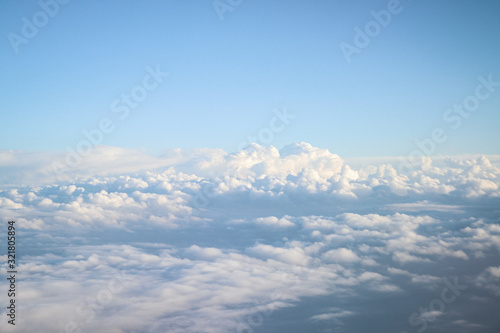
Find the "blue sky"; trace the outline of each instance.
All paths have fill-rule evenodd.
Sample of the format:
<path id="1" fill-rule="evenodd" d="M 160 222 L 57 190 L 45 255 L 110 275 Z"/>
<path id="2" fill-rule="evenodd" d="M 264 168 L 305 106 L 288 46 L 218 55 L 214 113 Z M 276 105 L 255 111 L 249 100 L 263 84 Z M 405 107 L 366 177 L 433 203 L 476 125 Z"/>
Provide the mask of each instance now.
<path id="1" fill-rule="evenodd" d="M 429 138 L 433 129 L 441 126 L 450 138 L 438 146 L 434 154 L 458 155 L 474 153 L 499 154 L 500 91 L 493 92 L 455 131 L 443 119 L 444 111 L 474 93 L 480 75 L 500 82 L 499 3 L 495 1 L 409 1 L 400 3 L 401 9 L 361 53 L 353 55 L 350 64 L 346 61 L 339 46 L 342 41 L 354 45 L 354 27 L 363 29 L 373 18 L 370 12 L 388 9 L 388 1 L 340 1 L 243 1 L 220 19 L 211 1 L 73 1 L 60 6 L 59 10 L 37 34 L 15 52 L 8 38 L 9 33 L 21 34 L 24 16 L 30 21 L 41 8 L 37 1 L 3 1 L 0 13 L 0 30 L 4 37 L 0 45 L 2 69 L 0 98 L 2 126 L 0 150 L 63 151 L 68 146 L 74 147 L 83 137 L 82 130 L 96 129 L 103 118 L 111 118 L 117 128 L 103 137 L 103 144 L 127 148 L 144 148 L 155 153 L 170 148 L 208 147 L 236 151 L 240 142 L 266 128 L 274 115 L 272 109 L 285 107 L 296 116 L 282 132 L 276 133 L 269 144 L 280 147 L 293 142 L 304 141 L 346 157 L 379 156 L 405 156 L 416 148 L 414 140 Z M 112 102 L 142 82 L 148 66 L 157 66 L 170 75 L 122 121 L 111 109 Z"/>

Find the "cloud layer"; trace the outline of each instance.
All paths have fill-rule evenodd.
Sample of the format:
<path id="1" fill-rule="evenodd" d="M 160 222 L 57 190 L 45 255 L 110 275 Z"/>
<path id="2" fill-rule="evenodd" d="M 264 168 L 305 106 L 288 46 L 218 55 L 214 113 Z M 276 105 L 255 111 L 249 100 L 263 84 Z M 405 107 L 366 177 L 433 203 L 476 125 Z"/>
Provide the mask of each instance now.
<path id="1" fill-rule="evenodd" d="M 496 315 L 483 319 L 480 310 L 500 304 L 500 270 L 497 259 L 500 251 L 499 202 L 500 169 L 496 166 L 497 156 L 475 156 L 467 158 L 423 158 L 420 164 L 406 173 L 400 173 L 397 163 L 382 163 L 352 167 L 337 154 L 300 142 L 280 149 L 251 145 L 243 151 L 231 154 L 220 150 L 169 151 L 159 158 L 141 152 L 101 146 L 77 167 L 55 174 L 51 166 L 54 156 L 10 151 L 1 153 L 0 215 L 4 221 L 14 219 L 20 231 L 18 246 L 23 252 L 18 269 L 24 278 L 19 296 L 20 316 L 18 330 L 52 332 L 266 332 L 271 331 L 354 332 L 370 328 L 376 331 L 415 331 L 429 327 L 456 331 L 485 332 L 499 324 Z M 455 282 L 466 287 L 452 302 L 443 303 L 440 295 L 452 295 L 448 284 Z M 370 302 L 384 303 L 376 320 L 371 315 Z M 12 331 L 12 327 L 1 321 L 2 331 Z M 4 264 L 0 270 L 4 276 L 7 270 Z"/>

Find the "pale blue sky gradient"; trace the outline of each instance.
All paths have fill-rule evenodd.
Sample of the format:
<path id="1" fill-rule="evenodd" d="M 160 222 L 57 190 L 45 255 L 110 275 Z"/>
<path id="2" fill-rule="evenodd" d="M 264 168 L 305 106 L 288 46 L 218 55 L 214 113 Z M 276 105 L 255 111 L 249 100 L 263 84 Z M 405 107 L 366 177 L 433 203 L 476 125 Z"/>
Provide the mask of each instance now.
<path id="1" fill-rule="evenodd" d="M 96 128 L 102 118 L 110 117 L 115 121 L 116 130 L 104 137 L 103 144 L 122 147 L 144 148 L 157 152 L 167 148 L 209 147 L 235 151 L 239 143 L 268 125 L 274 108 L 285 107 L 297 117 L 269 143 L 278 147 L 293 142 L 304 141 L 347 157 L 374 156 L 406 156 L 415 148 L 414 139 L 427 139 L 434 128 L 441 127 L 450 135 L 446 142 L 437 146 L 435 154 L 500 153 L 500 89 L 492 94 L 456 131 L 441 119 L 444 111 L 474 92 L 479 77 L 491 75 L 500 82 L 500 3 L 496 1 L 402 1 L 403 12 L 393 16 L 390 22 L 348 65 L 339 47 L 340 42 L 353 43 L 355 26 L 362 28 L 373 19 L 369 11 L 387 9 L 387 1 L 244 1 L 221 21 L 210 1 L 73 1 L 61 6 L 59 11 L 39 33 L 15 53 L 7 36 L 11 32 L 20 34 L 23 16 L 30 19 L 40 8 L 36 1 L 21 2 L 9 0 L 0 4 L 1 64 L 0 116 L 2 127 L 0 150 L 65 150 L 67 146 L 73 147 L 83 138 L 82 130 Z M 124 121 L 111 111 L 112 102 L 141 82 L 148 66 L 157 66 L 170 75 Z"/>

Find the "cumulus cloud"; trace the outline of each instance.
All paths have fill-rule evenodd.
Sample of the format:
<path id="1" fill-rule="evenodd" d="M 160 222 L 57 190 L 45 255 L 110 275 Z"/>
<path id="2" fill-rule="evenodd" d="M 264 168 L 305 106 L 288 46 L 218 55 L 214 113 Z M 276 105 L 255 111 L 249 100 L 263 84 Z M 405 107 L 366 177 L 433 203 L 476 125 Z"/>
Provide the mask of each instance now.
<path id="1" fill-rule="evenodd" d="M 258 224 L 271 226 L 280 227 L 289 227 L 294 226 L 294 224 L 284 217 L 283 218 L 279 218 L 272 216 L 268 217 L 257 218 L 255 221 Z"/>
<path id="2" fill-rule="evenodd" d="M 328 251 L 323 254 L 322 258 L 328 262 L 338 262 L 347 263 L 356 262 L 360 260 L 356 253 L 349 249 L 345 248 L 341 248 L 337 249 L 333 249 Z"/>
<path id="3" fill-rule="evenodd" d="M 314 321 L 329 321 L 333 322 L 336 326 L 343 325 L 345 324 L 340 320 L 340 318 L 352 316 L 356 314 L 355 312 L 347 310 L 342 310 L 337 308 L 333 308 L 328 310 L 331 312 L 322 313 L 322 314 L 315 315 L 309 318 L 309 320 Z"/>
<path id="4" fill-rule="evenodd" d="M 295 143 L 279 149 L 252 144 L 241 152 L 229 153 L 219 149 L 170 150 L 159 156 L 152 156 L 143 151 L 101 146 L 75 166 L 57 175 L 51 167 L 53 160 L 64 160 L 64 154 L 9 151 L 0 153 L 0 215 L 3 220 L 14 220 L 22 235 L 23 258 L 18 268 L 22 273 L 23 319 L 17 328 L 21 331 L 63 331 L 72 325 L 84 332 L 222 332 L 249 331 L 276 320 L 273 325 L 285 325 L 279 318 L 299 316 L 314 331 L 333 329 L 325 326 L 330 322 L 349 331 L 360 331 L 355 324 L 372 312 L 365 304 L 367 299 L 388 304 L 388 312 L 380 315 L 393 321 L 393 313 L 401 313 L 401 325 L 408 325 L 408 316 L 422 305 L 422 293 L 431 300 L 437 298 L 444 278 L 459 277 L 477 297 L 461 296 L 443 310 L 429 310 L 422 316 L 437 325 L 448 320 L 453 325 L 480 329 L 471 324 L 478 321 L 462 302 L 467 301 L 492 306 L 499 294 L 500 268 L 496 260 L 500 250 L 499 203 L 500 170 L 497 157 L 475 156 L 463 158 L 424 158 L 421 165 L 404 174 L 400 172 L 396 160 L 373 164 L 351 165 L 334 153 L 305 143 Z M 403 310 L 386 300 L 399 300 L 408 296 Z M 8 332 L 13 330 L 2 320 L 0 330 Z M 457 316 L 465 314 L 472 316 L 462 323 Z M 5 263 L 0 269 L 2 276 L 8 272 Z M 311 311 L 297 311 L 303 306 Z"/>

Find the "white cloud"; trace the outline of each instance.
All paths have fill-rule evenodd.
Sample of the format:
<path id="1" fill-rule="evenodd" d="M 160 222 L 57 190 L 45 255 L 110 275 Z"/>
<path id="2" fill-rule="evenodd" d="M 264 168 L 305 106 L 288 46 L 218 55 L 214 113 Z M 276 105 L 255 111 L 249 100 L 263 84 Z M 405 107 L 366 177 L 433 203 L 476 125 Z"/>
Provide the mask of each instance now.
<path id="1" fill-rule="evenodd" d="M 268 258 L 273 259 L 284 262 L 290 264 L 303 266 L 308 264 L 310 259 L 307 255 L 302 248 L 298 247 L 286 248 L 275 247 L 270 245 L 258 244 L 251 248 L 249 251 L 264 258 Z"/>
<path id="2" fill-rule="evenodd" d="M 430 259 L 426 258 L 418 257 L 410 254 L 406 252 L 400 252 L 398 251 L 393 253 L 393 260 L 401 263 L 418 262 L 431 262 Z"/>
<path id="3" fill-rule="evenodd" d="M 356 313 L 352 311 L 344 310 L 343 311 L 327 313 L 316 315 L 311 317 L 310 320 L 314 321 L 331 320 L 344 317 L 351 316 L 355 315 Z"/>
<path id="4" fill-rule="evenodd" d="M 419 201 L 412 203 L 389 204 L 385 206 L 390 210 L 401 212 L 412 212 L 433 211 L 437 211 L 455 213 L 465 213 L 461 206 L 455 205 L 433 204 L 426 200 L 422 200 L 424 201 Z"/>
<path id="5" fill-rule="evenodd" d="M 285 217 L 281 218 L 273 217 L 275 216 L 272 216 L 268 217 L 258 218 L 254 221 L 258 224 L 270 226 L 279 227 L 289 227 L 294 226 L 294 223 L 290 221 Z"/>
<path id="6" fill-rule="evenodd" d="M 305 298 L 323 297 L 352 304 L 363 304 L 362 299 L 377 299 L 403 292 L 412 300 L 411 293 L 437 291 L 445 273 L 461 274 L 476 288 L 499 295 L 500 268 L 495 261 L 500 247 L 500 228 L 498 224 L 500 169 L 486 157 L 469 157 L 465 159 L 427 158 L 409 174 L 398 173 L 397 161 L 354 167 L 334 153 L 300 142 L 280 149 L 255 145 L 233 155 L 217 149 L 171 150 L 160 156 L 151 156 L 142 151 L 101 146 L 58 182 L 50 170 L 51 160 L 62 157 L 51 153 L 1 152 L 0 167 L 0 217 L 4 220 L 15 219 L 27 245 L 19 269 L 23 274 L 22 292 L 26 306 L 18 330 L 23 331 L 62 331 L 67 321 L 47 320 L 57 314 L 61 318 L 73 319 L 84 332 L 116 332 L 165 330 L 169 332 L 232 332 L 248 323 L 249 316 L 261 314 L 265 323 L 272 314 L 301 304 Z M 315 325 L 330 320 L 342 325 L 355 315 L 363 315 L 364 307 L 318 308 L 306 316 Z M 86 300 L 103 296 L 115 276 L 127 276 L 128 283 L 86 323 L 90 311 Z M 444 313 L 427 313 L 428 319 L 447 318 L 448 307 Z M 87 318 L 76 311 L 84 303 L 86 312 Z M 4 264 L 0 269 L 2 276 L 7 272 Z M 8 329 L 3 321 L 0 330 Z"/>
<path id="7" fill-rule="evenodd" d="M 487 271 L 494 277 L 496 278 L 500 278 L 500 266 L 496 267 L 488 267 Z"/>
<path id="8" fill-rule="evenodd" d="M 329 250 L 322 255 L 323 259 L 329 262 L 349 263 L 356 262 L 360 260 L 356 253 L 349 249 L 345 248 L 339 248 L 337 249 Z"/>
<path id="9" fill-rule="evenodd" d="M 222 255 L 222 251 L 216 248 L 210 247 L 206 248 L 202 248 L 196 245 L 192 245 L 192 246 L 188 248 L 186 252 L 189 254 L 193 255 L 195 258 L 207 260 L 208 259 L 214 259 L 221 256 Z"/>

